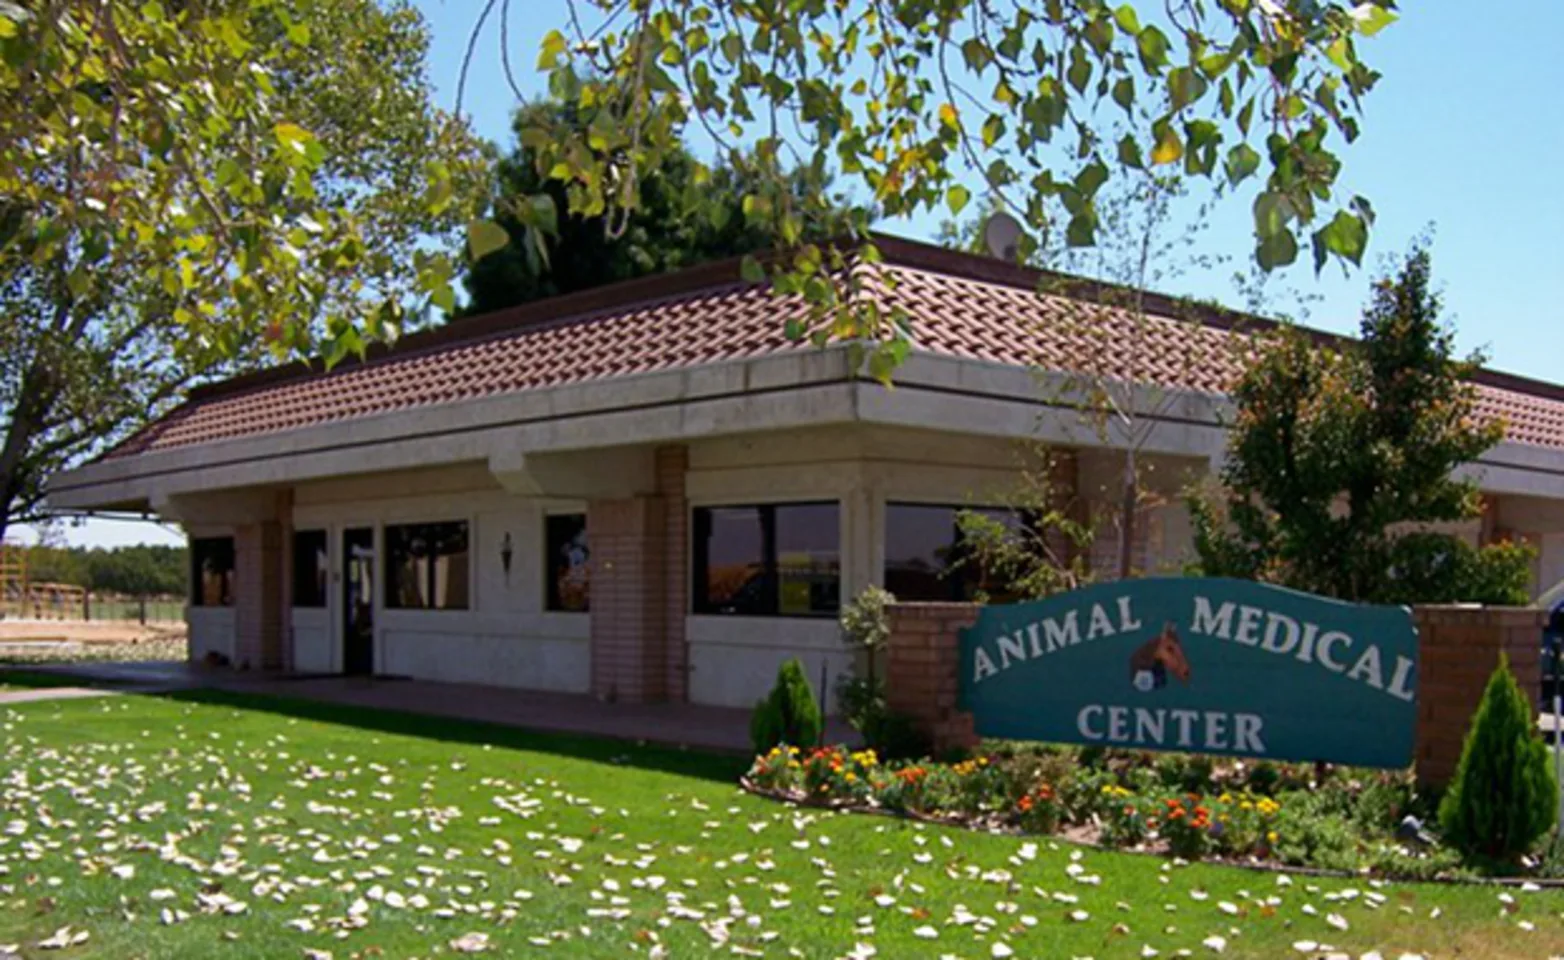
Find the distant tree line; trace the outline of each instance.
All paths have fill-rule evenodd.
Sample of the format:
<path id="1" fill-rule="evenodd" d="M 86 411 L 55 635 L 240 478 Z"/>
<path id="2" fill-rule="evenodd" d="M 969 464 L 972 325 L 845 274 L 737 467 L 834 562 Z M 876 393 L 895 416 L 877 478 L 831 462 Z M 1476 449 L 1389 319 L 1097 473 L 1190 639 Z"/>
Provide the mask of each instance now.
<path id="1" fill-rule="evenodd" d="M 137 545 L 110 549 L 100 548 L 33 546 L 26 549 L 28 581 L 69 584 L 85 588 L 94 593 L 113 593 L 137 596 L 182 595 L 187 591 L 188 575 L 187 551 L 184 547 Z"/>

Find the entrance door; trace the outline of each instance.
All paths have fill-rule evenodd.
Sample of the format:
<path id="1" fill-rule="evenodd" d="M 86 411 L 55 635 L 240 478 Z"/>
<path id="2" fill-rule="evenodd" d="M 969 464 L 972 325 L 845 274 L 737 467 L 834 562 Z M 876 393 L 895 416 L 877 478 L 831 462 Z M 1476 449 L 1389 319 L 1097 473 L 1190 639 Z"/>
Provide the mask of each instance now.
<path id="1" fill-rule="evenodd" d="M 357 528 L 343 531 L 343 673 L 351 675 L 368 675 L 374 671 L 374 631 L 373 627 L 375 554 L 373 529 Z"/>

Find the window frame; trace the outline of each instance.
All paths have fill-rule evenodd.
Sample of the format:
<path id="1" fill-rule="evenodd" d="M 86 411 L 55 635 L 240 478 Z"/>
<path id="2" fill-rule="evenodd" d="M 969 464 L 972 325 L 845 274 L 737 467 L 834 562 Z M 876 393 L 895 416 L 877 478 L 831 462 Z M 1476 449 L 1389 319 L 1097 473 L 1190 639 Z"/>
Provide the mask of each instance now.
<path id="1" fill-rule="evenodd" d="M 691 615 L 764 619 L 823 620 L 839 617 L 842 606 L 841 592 L 844 573 L 844 547 L 846 540 L 842 530 L 843 505 L 841 499 L 811 498 L 800 500 L 691 504 L 688 522 L 691 535 L 688 609 Z M 835 547 L 837 602 L 834 610 L 802 613 L 781 611 L 776 520 L 777 510 L 790 507 L 825 507 L 832 507 L 836 512 Z M 764 593 L 771 601 L 772 609 L 761 611 L 725 611 L 713 605 L 708 595 L 709 581 L 709 536 L 702 527 L 701 514 L 721 510 L 754 510 L 759 512 L 762 526 L 761 541 L 763 576 L 771 583 Z"/>
<path id="2" fill-rule="evenodd" d="M 385 522 L 379 525 L 379 549 L 381 554 L 379 568 L 380 580 L 377 601 L 378 608 L 387 611 L 435 613 L 469 613 L 475 609 L 474 561 L 475 557 L 474 524 L 470 516 L 426 521 L 416 520 Z M 393 575 L 394 557 L 392 548 L 391 531 L 398 529 L 438 527 L 443 526 L 461 526 L 466 534 L 465 595 L 461 606 L 412 606 L 401 604 L 397 588 L 401 580 Z M 432 598 L 435 594 L 436 565 L 431 563 L 429 567 L 429 582 L 422 585 L 428 591 L 424 595 Z"/>
<path id="3" fill-rule="evenodd" d="M 546 613 L 573 614 L 591 614 L 591 545 L 587 510 L 551 510 L 543 514 L 541 537 L 543 592 L 542 610 Z M 580 609 L 572 609 L 555 605 L 558 598 L 558 584 L 555 576 L 553 543 L 551 537 L 554 521 L 566 518 L 580 518 L 581 534 L 586 537 L 587 555 L 586 568 L 587 593 L 585 606 Z"/>
<path id="4" fill-rule="evenodd" d="M 205 609 L 232 609 L 235 605 L 235 583 L 237 568 L 236 538 L 233 534 L 188 538 L 190 584 L 188 601 L 190 607 Z M 204 602 L 204 578 L 203 563 L 205 556 L 202 545 L 209 545 L 226 542 L 227 564 L 224 598 L 221 602 L 213 604 Z"/>
<path id="5" fill-rule="evenodd" d="M 331 531 L 324 527 L 308 527 L 293 529 L 290 541 L 290 606 L 296 609 L 323 610 L 330 606 L 331 586 Z M 299 588 L 301 575 L 299 541 L 301 536 L 318 536 L 325 556 L 325 582 L 320 585 L 319 603 L 300 603 Z M 316 557 L 311 557 L 312 565 Z"/>

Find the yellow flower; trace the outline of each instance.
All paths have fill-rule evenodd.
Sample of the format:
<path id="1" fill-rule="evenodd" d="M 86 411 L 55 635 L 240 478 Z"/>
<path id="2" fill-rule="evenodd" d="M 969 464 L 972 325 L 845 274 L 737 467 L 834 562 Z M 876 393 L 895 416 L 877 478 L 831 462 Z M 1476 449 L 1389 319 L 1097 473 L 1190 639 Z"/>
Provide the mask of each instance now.
<path id="1" fill-rule="evenodd" d="M 845 777 L 846 782 L 851 783 L 856 781 L 857 777 L 853 772 L 848 772 Z"/>
<path id="2" fill-rule="evenodd" d="M 1274 844 L 1278 839 L 1278 833 L 1275 831 L 1271 831 L 1267 833 L 1267 838 L 1270 842 Z"/>

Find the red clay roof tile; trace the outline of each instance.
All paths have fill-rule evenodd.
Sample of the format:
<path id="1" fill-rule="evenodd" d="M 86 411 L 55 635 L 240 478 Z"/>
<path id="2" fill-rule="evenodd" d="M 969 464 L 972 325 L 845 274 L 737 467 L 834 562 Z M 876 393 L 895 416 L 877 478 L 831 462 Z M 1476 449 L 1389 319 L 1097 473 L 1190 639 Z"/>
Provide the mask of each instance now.
<path id="1" fill-rule="evenodd" d="M 775 298 L 761 288 L 735 282 L 736 264 L 712 264 L 665 277 L 630 282 L 448 325 L 327 373 L 290 367 L 194 391 L 189 401 L 108 454 L 123 457 L 551 386 L 808 349 L 784 338 L 787 319 L 807 320 L 806 308 L 797 298 Z M 1040 274 L 993 261 L 884 237 L 885 279 L 865 286 L 887 308 L 899 304 L 913 319 L 914 349 L 927 353 L 1127 379 L 1220 394 L 1241 371 L 1243 352 L 1254 344 L 1244 328 L 1269 329 L 1268 321 L 1204 307 L 1185 308 L 1163 297 L 1148 294 L 1144 336 L 1134 337 L 1135 312 L 1101 303 L 1101 286 L 1082 281 L 1039 295 Z M 1487 373 L 1478 386 L 1482 413 L 1507 419 L 1510 440 L 1564 450 L 1564 388 Z"/>

